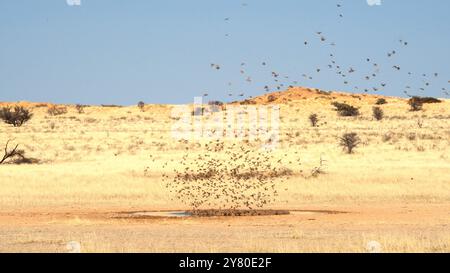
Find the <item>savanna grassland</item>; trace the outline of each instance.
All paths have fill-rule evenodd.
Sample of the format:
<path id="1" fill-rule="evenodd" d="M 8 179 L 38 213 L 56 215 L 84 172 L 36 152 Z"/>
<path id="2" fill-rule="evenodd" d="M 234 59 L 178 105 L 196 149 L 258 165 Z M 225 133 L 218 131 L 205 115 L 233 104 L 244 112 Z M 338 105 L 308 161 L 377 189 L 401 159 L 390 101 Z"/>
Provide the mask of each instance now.
<path id="1" fill-rule="evenodd" d="M 19 103 L 31 109 L 34 115 L 28 123 L 16 128 L 4 123 L 0 124 L 0 146 L 10 140 L 26 152 L 27 156 L 40 160 L 35 164 L 0 164 L 0 252 L 65 252 L 67 242 L 79 241 L 83 252 L 365 252 L 368 241 L 378 241 L 385 252 L 450 252 L 450 101 L 424 105 L 422 111 L 411 111 L 406 99 L 386 97 L 387 103 L 379 106 L 384 111 L 384 118 L 378 122 L 371 115 L 378 96 L 320 92 L 312 89 L 293 88 L 288 91 L 255 98 L 253 102 L 259 104 L 280 104 L 280 142 L 276 154 L 284 159 L 284 167 L 292 171 L 292 175 L 281 185 L 277 200 L 264 208 L 292 210 L 291 215 L 240 217 L 135 218 L 116 217 L 123 212 L 191 209 L 173 197 L 162 181 L 163 172 L 177 166 L 184 153 L 202 154 L 202 146 L 194 141 L 180 141 L 172 138 L 171 129 L 175 121 L 171 114 L 172 105 L 152 105 L 124 107 L 88 106 L 80 114 L 74 105 L 66 105 L 67 113 L 50 116 L 47 104 Z M 347 154 L 339 145 L 339 137 L 348 132 L 356 132 L 361 141 L 352 154 Z M 359 108 L 361 114 L 356 117 L 340 117 L 331 105 L 333 101 L 348 103 Z M 313 128 L 308 117 L 317 113 L 317 126 Z M 245 145 L 258 147 L 250 142 Z"/>

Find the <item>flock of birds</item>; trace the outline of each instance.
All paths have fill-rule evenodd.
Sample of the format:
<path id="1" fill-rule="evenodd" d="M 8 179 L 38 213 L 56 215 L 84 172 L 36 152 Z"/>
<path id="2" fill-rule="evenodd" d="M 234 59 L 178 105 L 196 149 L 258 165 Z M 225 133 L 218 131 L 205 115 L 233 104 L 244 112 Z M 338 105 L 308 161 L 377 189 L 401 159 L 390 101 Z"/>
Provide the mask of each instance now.
<path id="1" fill-rule="evenodd" d="M 320 67 L 317 67 L 313 73 L 305 73 L 298 75 L 296 79 L 288 75 L 282 75 L 277 71 L 271 70 L 270 75 L 271 83 L 260 85 L 265 92 L 278 91 L 284 90 L 291 87 L 297 86 L 301 83 L 312 80 L 321 73 L 328 71 L 341 79 L 344 86 L 348 86 L 351 90 L 368 93 L 371 92 L 377 92 L 389 87 L 388 82 L 382 80 L 380 75 L 382 72 L 395 73 L 404 73 L 404 68 L 399 64 L 393 64 L 390 68 L 383 67 L 380 62 L 375 61 L 372 57 L 367 57 L 362 60 L 359 60 L 369 65 L 370 69 L 357 69 L 356 66 L 345 66 L 337 61 L 335 50 L 336 42 L 329 42 L 324 32 L 320 31 L 316 31 L 315 36 L 324 48 L 330 49 L 328 63 Z M 408 70 L 407 75 L 413 79 L 420 77 L 421 82 L 420 86 L 404 85 L 403 92 L 407 97 L 417 96 L 418 93 L 423 94 L 436 86 L 433 81 L 439 79 L 440 75 L 437 71 L 431 74 L 424 73 L 416 74 Z M 409 42 L 400 38 L 397 48 L 386 51 L 386 59 L 384 63 L 392 63 L 396 61 L 396 56 L 400 53 L 402 49 L 409 46 Z M 253 77 L 246 70 L 247 62 L 241 62 L 239 74 L 242 76 L 242 80 L 247 83 L 254 83 Z M 236 96 L 241 97 L 245 97 L 245 92 L 238 92 L 234 91 L 228 91 L 228 97 Z M 215 63 L 210 63 L 211 68 L 219 72 L 222 68 L 222 65 Z M 339 18 L 344 18 L 342 11 L 343 5 L 338 3 L 337 6 Z M 449 90 L 445 87 L 441 87 L 440 91 L 447 96 L 450 96 Z M 268 69 L 268 65 L 267 61 L 261 61 L 261 67 Z M 312 44 L 310 40 L 305 40 L 303 46 L 308 47 Z M 359 82 L 366 82 L 363 85 L 351 84 L 355 79 Z M 233 89 L 233 82 L 228 82 L 229 89 Z M 231 17 L 223 19 L 227 22 L 231 21 Z M 206 97 L 209 95 L 206 91 L 203 95 Z M 248 6 L 245 2 L 242 6 Z"/>
<path id="2" fill-rule="evenodd" d="M 216 208 L 220 210 L 232 211 L 245 208 L 250 210 L 263 207 L 275 201 L 278 194 L 278 185 L 292 175 L 292 171 L 284 167 L 283 159 L 275 157 L 273 153 L 259 149 L 240 143 L 226 144 L 222 141 L 216 140 L 202 145 L 203 153 L 195 154 L 188 150 L 177 163 L 177 167 L 173 169 L 174 175 L 162 174 L 165 185 L 176 198 L 185 203 L 195 211 L 202 208 Z M 301 164 L 298 158 L 296 164 Z M 169 166 L 165 163 L 163 169 Z"/>

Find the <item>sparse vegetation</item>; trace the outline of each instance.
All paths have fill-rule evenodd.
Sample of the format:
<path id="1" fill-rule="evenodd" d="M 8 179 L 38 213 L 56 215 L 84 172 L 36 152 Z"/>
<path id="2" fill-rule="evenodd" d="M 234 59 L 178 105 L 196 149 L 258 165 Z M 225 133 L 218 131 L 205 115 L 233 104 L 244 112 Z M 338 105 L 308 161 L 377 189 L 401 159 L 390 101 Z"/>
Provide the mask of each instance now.
<path id="1" fill-rule="evenodd" d="M 443 102 L 441 100 L 431 97 L 421 97 L 415 96 L 408 100 L 408 104 L 410 105 L 410 110 L 413 111 L 421 111 L 423 108 L 423 104 L 428 104 L 439 103 Z"/>
<path id="2" fill-rule="evenodd" d="M 319 165 L 315 167 L 311 170 L 311 177 L 315 178 L 322 174 L 325 174 L 326 162 L 327 161 L 323 159 L 321 155 Z"/>
<path id="3" fill-rule="evenodd" d="M 47 113 L 51 116 L 55 116 L 62 115 L 67 113 L 67 107 L 63 106 L 52 105 L 47 109 Z"/>
<path id="4" fill-rule="evenodd" d="M 341 117 L 342 116 L 347 117 L 353 116 L 357 116 L 361 113 L 359 113 L 359 109 L 355 107 L 345 103 L 333 102 L 332 105 L 337 109 L 335 109 Z"/>
<path id="5" fill-rule="evenodd" d="M 238 103 L 241 105 L 253 105 L 257 104 L 254 100 L 246 99 Z"/>
<path id="6" fill-rule="evenodd" d="M 340 145 L 348 154 L 352 154 L 354 150 L 360 143 L 360 139 L 357 134 L 358 133 L 351 132 L 353 133 L 346 133 L 341 137 L 340 138 Z"/>
<path id="7" fill-rule="evenodd" d="M 412 102 L 410 101 L 420 102 L 422 104 L 426 104 L 439 103 L 443 102 L 441 100 L 431 97 L 422 97 L 414 96 L 408 101 Z"/>
<path id="8" fill-rule="evenodd" d="M 139 109 L 143 112 L 145 111 L 145 103 L 143 101 L 139 101 L 137 105 Z"/>
<path id="9" fill-rule="evenodd" d="M 77 104 L 75 107 L 77 111 L 79 114 L 83 114 L 84 112 L 84 110 L 85 106 L 80 104 Z"/>
<path id="10" fill-rule="evenodd" d="M 312 127 L 317 127 L 318 120 L 319 122 L 318 115 L 314 113 L 309 116 L 309 120 L 311 124 Z"/>
<path id="11" fill-rule="evenodd" d="M 215 101 L 210 101 L 209 100 L 208 105 L 215 106 L 223 106 L 224 104 L 224 103 L 220 101 L 214 100 Z"/>
<path id="12" fill-rule="evenodd" d="M 417 126 L 421 129 L 423 126 L 423 120 L 422 119 L 418 119 L 417 122 Z"/>
<path id="13" fill-rule="evenodd" d="M 272 95 L 269 95 L 267 98 L 268 103 L 270 103 L 276 101 L 277 97 L 276 99 L 276 96 Z"/>
<path id="14" fill-rule="evenodd" d="M 417 100 L 409 100 L 408 103 L 410 106 L 410 111 L 421 111 L 423 107 L 423 103 L 421 101 Z"/>
<path id="15" fill-rule="evenodd" d="M 319 94 L 327 96 L 329 96 L 333 93 L 330 91 L 326 91 L 318 89 L 316 89 L 316 92 Z"/>
<path id="16" fill-rule="evenodd" d="M 9 139 L 5 145 L 4 152 L 4 154 L 0 161 L 0 165 L 6 163 L 9 159 L 9 163 L 16 164 L 31 164 L 38 163 L 38 160 L 30 158 L 25 157 L 25 152 L 24 150 L 20 150 L 18 149 L 19 145 L 18 143 L 12 150 L 9 150 L 9 145 L 10 141 Z"/>
<path id="17" fill-rule="evenodd" d="M 212 112 L 217 112 L 221 110 L 225 110 L 226 108 L 224 103 L 220 101 L 209 101 L 208 104 L 209 105 Z"/>
<path id="18" fill-rule="evenodd" d="M 379 107 L 373 107 L 372 109 L 373 113 L 373 117 L 378 121 L 381 121 L 384 117 L 384 111 Z"/>
<path id="19" fill-rule="evenodd" d="M 379 98 L 375 103 L 377 105 L 382 105 L 387 104 L 387 100 L 383 98 Z"/>
<path id="20" fill-rule="evenodd" d="M 6 123 L 14 126 L 15 127 L 19 127 L 21 126 L 32 118 L 33 114 L 27 109 L 21 106 L 15 106 L 13 111 L 10 107 L 3 107 L 0 111 L 0 119 L 4 121 Z"/>
<path id="21" fill-rule="evenodd" d="M 112 104 L 101 104 L 102 107 L 109 108 L 121 108 L 124 106 Z"/>

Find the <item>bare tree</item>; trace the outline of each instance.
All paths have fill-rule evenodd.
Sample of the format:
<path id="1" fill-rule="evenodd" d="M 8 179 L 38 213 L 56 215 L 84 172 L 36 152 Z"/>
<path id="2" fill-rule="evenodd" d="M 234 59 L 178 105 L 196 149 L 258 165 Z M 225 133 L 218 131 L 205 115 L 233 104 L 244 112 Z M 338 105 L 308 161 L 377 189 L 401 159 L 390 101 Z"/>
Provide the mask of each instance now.
<path id="1" fill-rule="evenodd" d="M 4 156 L 3 157 L 0 161 L 0 164 L 3 164 L 8 158 L 12 158 L 18 155 L 20 155 L 20 152 L 17 150 L 19 145 L 18 143 L 13 150 L 9 151 L 8 152 L 8 147 L 10 140 L 8 140 L 5 146 L 4 152 Z"/>
<path id="2" fill-rule="evenodd" d="M 8 140 L 5 146 L 4 150 L 4 154 L 0 161 L 0 165 L 6 163 L 6 160 L 10 159 L 12 164 L 36 164 L 40 162 L 38 159 L 33 158 L 29 158 L 25 156 L 25 152 L 24 150 L 20 150 L 18 149 L 19 145 L 18 143 L 12 150 L 8 150 L 8 145 L 9 147 L 10 140 Z"/>

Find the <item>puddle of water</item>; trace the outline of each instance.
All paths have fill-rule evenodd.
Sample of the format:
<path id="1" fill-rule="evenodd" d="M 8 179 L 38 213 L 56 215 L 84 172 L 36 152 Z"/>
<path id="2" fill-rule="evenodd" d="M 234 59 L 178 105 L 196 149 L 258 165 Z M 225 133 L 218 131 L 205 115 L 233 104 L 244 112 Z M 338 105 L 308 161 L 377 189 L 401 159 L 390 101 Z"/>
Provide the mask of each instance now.
<path id="1" fill-rule="evenodd" d="M 141 216 L 148 217 L 187 217 L 191 216 L 191 214 L 187 212 L 183 211 L 150 211 L 148 212 L 137 212 L 130 214 L 133 216 L 137 216 L 137 217 Z"/>
<path id="2" fill-rule="evenodd" d="M 138 218 L 140 217 L 144 218 L 149 217 L 163 217 L 178 218 L 189 217 L 193 216 L 192 213 L 184 211 L 144 211 L 140 212 L 127 213 L 129 216 Z M 330 214 L 341 213 L 343 212 L 328 211 L 324 211 L 316 210 L 318 211 L 310 210 L 293 210 L 291 211 L 282 211 L 278 212 L 268 211 L 266 212 L 271 212 L 274 214 L 260 214 L 260 216 L 283 215 L 289 215 L 287 214 L 296 215 L 307 215 L 326 214 Z M 228 215 L 203 215 L 206 216 L 230 216 Z M 258 216 L 258 214 L 254 215 L 242 215 L 245 216 Z M 235 215 L 238 216 L 240 215 Z"/>

